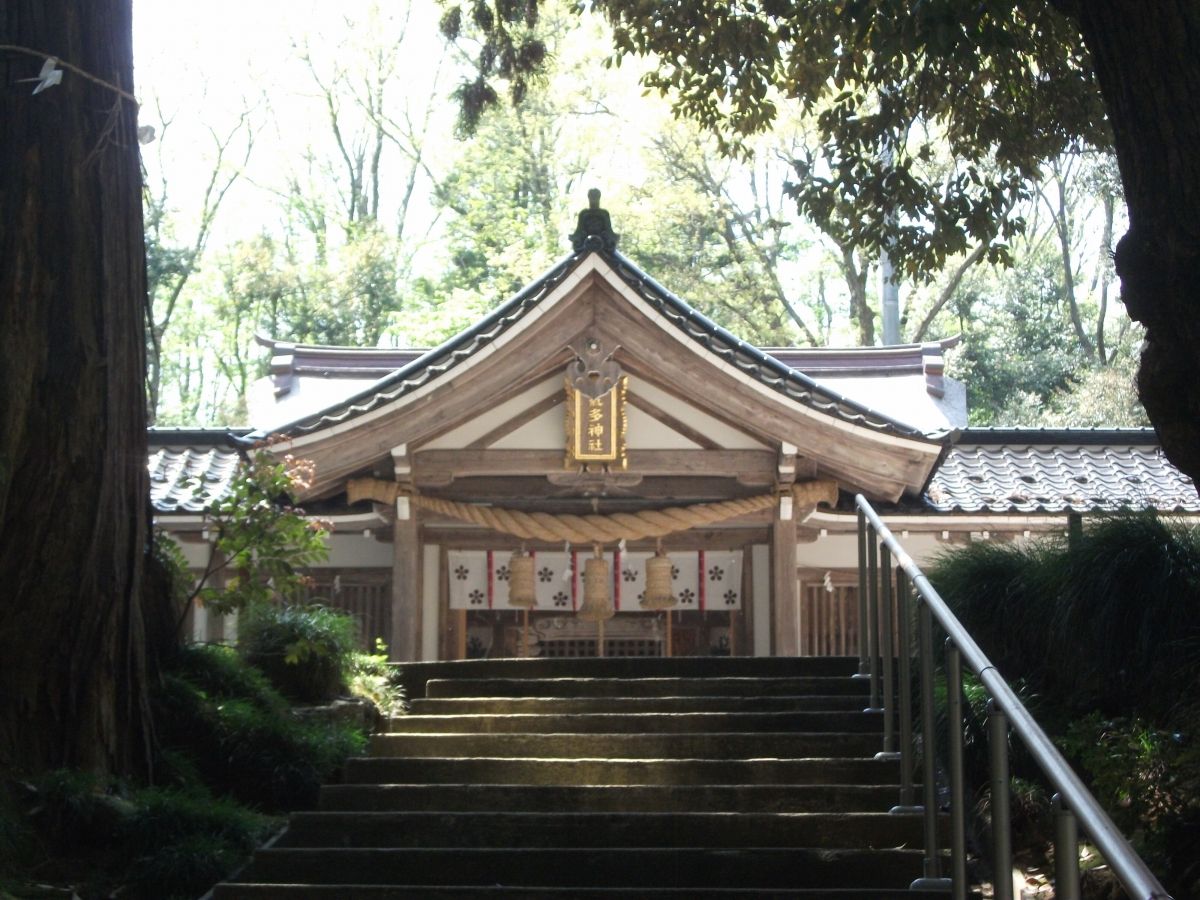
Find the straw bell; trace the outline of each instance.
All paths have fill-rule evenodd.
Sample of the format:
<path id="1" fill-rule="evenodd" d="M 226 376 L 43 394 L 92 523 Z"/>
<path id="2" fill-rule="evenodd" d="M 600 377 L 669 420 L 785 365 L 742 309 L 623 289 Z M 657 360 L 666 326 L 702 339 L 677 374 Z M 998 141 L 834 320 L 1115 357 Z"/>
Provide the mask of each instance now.
<path id="1" fill-rule="evenodd" d="M 533 556 L 522 551 L 513 553 L 509 563 L 510 576 L 508 605 L 515 607 L 532 608 L 536 606 L 535 576 L 535 562 Z"/>
<path id="2" fill-rule="evenodd" d="M 595 556 L 586 560 L 584 567 L 584 596 L 583 603 L 577 613 L 578 617 L 587 621 L 601 622 L 613 617 L 615 613 L 611 597 L 608 565 L 598 547 Z"/>
<path id="3" fill-rule="evenodd" d="M 670 559 L 660 547 L 654 556 L 648 559 L 645 566 L 646 586 L 640 605 L 644 610 L 658 610 L 669 609 L 677 605 L 677 599 L 672 593 L 672 573 L 673 565 Z"/>

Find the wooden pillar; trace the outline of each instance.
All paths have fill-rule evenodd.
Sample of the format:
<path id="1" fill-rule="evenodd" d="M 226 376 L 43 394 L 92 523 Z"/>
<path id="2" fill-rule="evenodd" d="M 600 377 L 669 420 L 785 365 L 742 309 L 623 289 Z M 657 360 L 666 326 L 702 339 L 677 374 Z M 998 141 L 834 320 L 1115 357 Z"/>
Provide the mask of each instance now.
<path id="1" fill-rule="evenodd" d="M 415 509 L 407 497 L 399 497 L 394 512 L 390 658 L 394 661 L 411 661 L 420 659 L 422 606 L 421 575 L 422 571 L 419 526 Z"/>
<path id="2" fill-rule="evenodd" d="M 793 656 L 798 653 L 797 640 L 797 604 L 796 525 L 790 498 L 780 504 L 779 515 L 771 527 L 771 566 L 773 637 L 774 656 Z"/>

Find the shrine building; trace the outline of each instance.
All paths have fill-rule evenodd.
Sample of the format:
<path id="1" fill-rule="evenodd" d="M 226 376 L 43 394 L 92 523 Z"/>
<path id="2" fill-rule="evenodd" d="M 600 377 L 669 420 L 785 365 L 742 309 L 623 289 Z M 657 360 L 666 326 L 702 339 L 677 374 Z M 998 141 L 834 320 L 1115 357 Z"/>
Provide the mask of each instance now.
<path id="1" fill-rule="evenodd" d="M 964 385 L 944 375 L 944 353 L 954 342 L 844 349 L 756 348 L 715 324 L 620 253 L 606 214 L 595 203 L 581 214 L 570 255 L 471 327 L 431 350 L 310 346 L 263 339 L 272 361 L 252 400 L 253 430 L 152 429 L 150 466 L 156 522 L 179 540 L 191 565 L 202 570 L 211 546 L 202 508 L 226 489 L 247 443 L 276 434 L 273 451 L 313 460 L 317 477 L 300 502 L 334 525 L 328 561 L 315 569 L 311 598 L 356 614 L 368 645 L 382 639 L 396 660 L 456 659 L 477 656 L 858 654 L 856 494 L 866 495 L 921 564 L 948 544 L 977 540 L 1012 540 L 1066 529 L 1069 515 L 1130 508 L 1193 515 L 1200 511 L 1195 486 L 1166 460 L 1151 429 L 968 429 Z M 199 640 L 230 638 L 236 625 L 196 608 L 191 615 L 192 636 Z M 200 479 L 207 495 L 196 500 L 190 479 Z"/>

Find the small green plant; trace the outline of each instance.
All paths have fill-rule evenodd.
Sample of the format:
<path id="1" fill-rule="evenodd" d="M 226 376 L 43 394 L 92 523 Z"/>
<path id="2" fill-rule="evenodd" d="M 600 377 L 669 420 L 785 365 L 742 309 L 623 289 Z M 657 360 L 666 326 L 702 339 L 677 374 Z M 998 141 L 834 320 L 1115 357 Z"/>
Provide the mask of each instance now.
<path id="1" fill-rule="evenodd" d="M 387 647 L 377 639 L 375 653 L 357 652 L 350 654 L 347 684 L 352 695 L 370 700 L 385 718 L 406 712 L 407 702 L 403 688 L 395 680 L 391 667 L 388 662 Z"/>
<path id="2" fill-rule="evenodd" d="M 244 609 L 239 628 L 239 647 L 246 661 L 261 671 L 280 692 L 293 701 L 307 703 L 326 701 L 345 693 L 350 658 L 358 646 L 358 624 L 352 616 L 320 605 L 302 605 L 255 603 Z"/>

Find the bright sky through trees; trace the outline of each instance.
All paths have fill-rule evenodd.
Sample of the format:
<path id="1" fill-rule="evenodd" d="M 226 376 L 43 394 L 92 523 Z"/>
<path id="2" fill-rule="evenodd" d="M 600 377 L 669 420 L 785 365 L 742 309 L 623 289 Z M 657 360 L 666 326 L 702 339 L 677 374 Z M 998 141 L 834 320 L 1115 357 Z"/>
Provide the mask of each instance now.
<path id="1" fill-rule="evenodd" d="M 161 170 L 167 181 L 170 205 L 181 226 L 196 215 L 212 163 L 212 130 L 225 135 L 246 109 L 256 130 L 254 150 L 241 180 L 232 188 L 216 222 L 210 247 L 218 247 L 280 228 L 280 191 L 287 176 L 303 172 L 309 150 L 319 158 L 337 154 L 322 94 L 303 58 L 307 48 L 316 70 L 327 78 L 338 68 L 365 76 L 366 47 L 402 39 L 396 55 L 398 75 L 388 89 L 405 93 L 388 101 L 417 115 L 433 100 L 428 132 L 435 149 L 429 165 L 437 175 L 445 174 L 464 148 L 452 135 L 456 109 L 450 94 L 467 66 L 442 40 L 436 24 L 441 9 L 430 0 L 394 4 L 352 0 L 332 4 L 318 0 L 217 0 L 203 5 L 134 0 L 135 78 L 143 110 L 139 122 L 158 126 L 159 109 L 169 124 L 160 140 L 142 149 L 152 182 Z M 637 108 L 609 141 L 595 140 L 585 184 L 572 186 L 582 208 L 587 188 L 597 185 L 610 200 L 640 184 L 644 170 L 642 154 L 657 121 L 667 113 L 664 103 L 641 101 L 634 63 L 606 73 L 606 81 L 618 90 L 618 112 L 626 99 Z M 612 45 L 598 33 L 599 21 L 585 21 L 559 57 L 564 64 Z M 418 186 L 415 212 L 420 223 L 407 234 L 424 233 L 434 215 L 427 177 Z M 612 120 L 591 124 L 584 109 L 576 122 L 581 130 L 612 127 Z M 397 179 L 383 182 L 393 201 L 402 186 Z M 437 265 L 436 252 L 426 252 L 425 266 Z M 565 238 L 573 223 L 565 221 L 562 252 L 569 250 Z"/>

